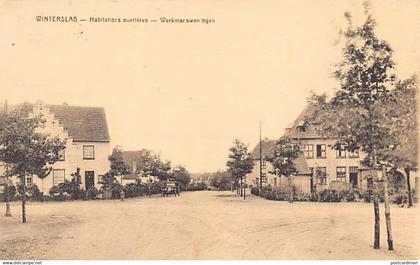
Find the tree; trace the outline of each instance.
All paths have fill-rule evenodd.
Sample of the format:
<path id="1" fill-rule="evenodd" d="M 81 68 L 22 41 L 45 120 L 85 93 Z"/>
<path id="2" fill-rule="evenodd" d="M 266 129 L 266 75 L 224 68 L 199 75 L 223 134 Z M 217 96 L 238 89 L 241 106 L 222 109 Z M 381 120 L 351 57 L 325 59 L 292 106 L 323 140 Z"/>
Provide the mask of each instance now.
<path id="1" fill-rule="evenodd" d="M 243 179 L 246 175 L 252 171 L 254 164 L 253 160 L 250 154 L 246 145 L 240 141 L 241 140 L 236 139 L 233 146 L 228 150 L 230 150 L 229 159 L 227 162 L 228 171 L 232 176 L 237 184 L 240 180 L 241 186 L 241 197 L 242 195 L 242 187 Z M 245 200 L 245 192 L 243 192 L 244 198 Z"/>
<path id="2" fill-rule="evenodd" d="M 388 113 L 387 125 L 390 129 L 393 141 L 391 148 L 388 148 L 378 151 L 383 160 L 388 162 L 393 169 L 394 172 L 399 169 L 403 168 L 406 175 L 406 179 L 408 195 L 409 207 L 413 206 L 412 199 L 410 177 L 410 170 L 417 166 L 417 126 L 416 103 L 417 80 L 416 76 L 413 76 L 406 80 L 398 81 L 392 94 L 394 101 L 390 104 L 384 106 L 385 110 L 384 111 Z"/>
<path id="3" fill-rule="evenodd" d="M 212 186 L 217 188 L 220 190 L 229 190 L 231 189 L 232 181 L 231 175 L 226 171 L 219 171 L 212 173 L 210 178 L 211 184 Z"/>
<path id="4" fill-rule="evenodd" d="M 306 120 L 327 136 L 339 139 L 333 148 L 342 148 L 352 152 L 358 150 L 363 152 L 367 155 L 361 164 L 371 169 L 380 170 L 379 163 L 385 163 L 386 159 L 383 154 L 395 144 L 391 124 L 395 127 L 396 121 L 392 120 L 385 108 L 396 101 L 392 93 L 396 78 L 392 72 L 395 66 L 392 60 L 392 49 L 387 43 L 376 36 L 374 31 L 375 23 L 369 11 L 369 6 L 365 2 L 365 13 L 367 18 L 363 25 L 354 28 L 350 13 L 345 13 L 348 23 L 348 29 L 344 32 L 345 44 L 343 51 L 343 60 L 337 65 L 335 76 L 340 85 L 330 101 L 325 95 L 318 96 L 314 95 L 311 100 L 315 107 L 315 111 Z M 379 248 L 379 206 L 377 193 L 374 188 L 373 201 L 375 217 L 375 225 L 374 248 Z M 391 222 L 388 202 L 385 200 L 385 213 L 388 232 L 388 244 L 389 250 L 393 249 L 392 235 L 390 231 Z"/>
<path id="5" fill-rule="evenodd" d="M 136 172 L 132 172 L 147 177 L 153 176 L 158 178 L 163 181 L 168 179 L 171 174 L 170 169 L 171 171 L 171 165 L 170 161 L 163 161 L 158 153 L 156 154 L 149 150 L 144 149 L 137 153 L 134 159 L 134 163 L 136 164 L 137 168 Z"/>
<path id="6" fill-rule="evenodd" d="M 129 167 L 125 163 L 122 155 L 123 151 L 121 146 L 116 146 L 113 150 L 111 155 L 109 157 L 110 165 L 110 169 L 109 174 L 112 176 L 122 176 L 130 173 Z"/>
<path id="7" fill-rule="evenodd" d="M 29 118 L 21 112 L 17 111 L 10 115 L 1 119 L 0 130 L 0 160 L 8 165 L 8 175 L 17 175 L 23 185 L 22 196 L 22 222 L 26 224 L 26 177 L 29 175 L 36 175 L 41 178 L 46 177 L 51 172 L 53 164 L 60 159 L 59 152 L 65 148 L 65 142 L 56 137 L 42 134 L 36 130 L 42 128 L 45 121 L 39 117 Z"/>
<path id="8" fill-rule="evenodd" d="M 184 167 L 180 165 L 172 169 L 171 174 L 174 179 L 180 183 L 181 187 L 185 188 L 191 181 L 191 177 L 190 174 L 185 167 Z"/>
<path id="9" fill-rule="evenodd" d="M 285 176 L 288 178 L 289 186 L 289 202 L 292 203 L 294 195 L 293 192 L 292 177 L 297 171 L 294 160 L 298 158 L 300 152 L 301 152 L 299 143 L 293 141 L 289 138 L 282 138 L 277 141 L 272 154 L 266 158 L 273 166 L 274 170 L 269 173 L 275 174 L 279 176 Z"/>

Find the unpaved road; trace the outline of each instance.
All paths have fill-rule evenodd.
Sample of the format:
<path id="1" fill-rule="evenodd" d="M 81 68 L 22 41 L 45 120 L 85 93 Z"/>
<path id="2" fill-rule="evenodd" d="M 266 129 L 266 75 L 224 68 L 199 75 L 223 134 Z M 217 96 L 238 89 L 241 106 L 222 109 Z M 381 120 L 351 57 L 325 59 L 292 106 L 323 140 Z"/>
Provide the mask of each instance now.
<path id="1" fill-rule="evenodd" d="M 0 217 L 0 259 L 254 259 L 419 259 L 419 241 L 418 208 L 411 209 L 392 207 L 391 212 L 396 251 L 390 252 L 386 250 L 386 235 L 384 219 L 382 217 L 381 250 L 372 250 L 373 228 L 373 212 L 372 205 L 363 203 L 292 203 L 271 201 L 249 196 L 245 202 L 231 192 L 204 192 L 181 193 L 181 197 L 129 199 L 125 201 L 94 201 L 33 203 L 28 205 L 28 224 L 19 224 L 20 212 L 19 204 L 12 204 L 13 218 Z M 383 216 L 383 205 L 381 205 L 381 216 Z"/>

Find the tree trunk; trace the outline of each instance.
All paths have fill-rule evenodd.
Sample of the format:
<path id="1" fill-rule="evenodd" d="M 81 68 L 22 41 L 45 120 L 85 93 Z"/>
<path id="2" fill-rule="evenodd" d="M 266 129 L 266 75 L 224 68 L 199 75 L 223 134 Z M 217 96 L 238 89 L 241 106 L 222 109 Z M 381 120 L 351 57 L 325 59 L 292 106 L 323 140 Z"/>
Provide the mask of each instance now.
<path id="1" fill-rule="evenodd" d="M 12 216 L 11 213 L 10 206 L 9 189 L 9 179 L 7 175 L 6 180 L 5 190 L 6 204 L 6 210 L 5 215 L 6 217 L 10 217 Z"/>
<path id="2" fill-rule="evenodd" d="M 379 249 L 380 247 L 380 222 L 379 203 L 378 196 L 376 190 L 377 189 L 374 189 L 373 193 L 373 197 L 374 215 L 375 219 L 374 232 L 374 249 Z"/>
<path id="3" fill-rule="evenodd" d="M 290 176 L 288 177 L 289 191 L 289 203 L 293 203 L 294 199 L 294 195 L 292 181 L 292 176 Z"/>
<path id="4" fill-rule="evenodd" d="M 246 195 L 246 183 L 244 178 L 243 181 L 243 197 L 245 201 Z"/>
<path id="5" fill-rule="evenodd" d="M 406 175 L 407 179 L 407 183 L 408 197 L 408 207 L 412 207 L 413 206 L 411 190 L 410 175 L 410 169 L 408 166 L 404 168 L 405 170 Z"/>
<path id="6" fill-rule="evenodd" d="M 243 187 L 242 178 L 240 178 L 240 195 L 242 198 L 243 194 Z"/>
<path id="7" fill-rule="evenodd" d="M 375 179 L 373 174 L 372 177 L 372 184 L 373 196 L 374 216 L 375 220 L 374 229 L 374 249 L 379 249 L 380 247 L 380 214 L 379 203 L 377 187 L 375 185 Z M 377 173 L 377 164 L 376 151 L 374 148 L 372 151 L 373 156 L 372 159 L 372 167 L 375 172 L 376 175 Z M 374 127 L 372 127 L 373 131 Z"/>
<path id="8" fill-rule="evenodd" d="M 23 190 L 21 199 L 22 201 L 22 223 L 26 223 L 26 174 L 23 178 Z"/>
<path id="9" fill-rule="evenodd" d="M 384 165 L 382 165 L 382 173 L 384 185 L 384 198 L 385 214 L 387 231 L 387 235 L 388 241 L 387 239 L 388 245 L 388 250 L 393 250 L 393 245 L 392 232 L 391 223 L 390 210 L 388 194 L 388 180 L 386 171 Z"/>

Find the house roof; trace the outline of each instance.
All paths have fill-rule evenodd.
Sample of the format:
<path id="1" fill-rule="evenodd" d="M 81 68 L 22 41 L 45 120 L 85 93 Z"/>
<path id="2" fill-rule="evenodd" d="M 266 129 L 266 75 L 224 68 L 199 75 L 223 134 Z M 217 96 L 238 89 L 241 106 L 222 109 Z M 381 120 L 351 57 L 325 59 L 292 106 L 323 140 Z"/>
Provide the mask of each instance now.
<path id="1" fill-rule="evenodd" d="M 60 125 L 67 131 L 69 135 L 74 141 L 87 142 L 110 142 L 110 138 L 107 123 L 105 112 L 104 108 L 98 107 L 88 107 L 64 105 L 45 105 L 49 110 L 58 120 Z M 22 114 L 27 115 L 32 111 L 35 104 L 25 103 L 9 106 L 8 107 L 9 111 L 20 111 Z M 6 111 L 4 106 L 0 108 L 0 112 Z"/>
<path id="2" fill-rule="evenodd" d="M 289 128 L 286 129 L 285 136 L 288 137 L 295 139 L 313 139 L 324 138 L 319 132 L 310 126 L 307 126 L 305 123 L 306 117 L 313 113 L 315 109 L 315 105 L 309 103 L 300 114 L 292 124 Z M 300 126 L 305 126 L 306 130 L 307 131 L 299 131 L 296 129 Z"/>
<path id="3" fill-rule="evenodd" d="M 267 139 L 263 139 L 265 140 L 261 141 L 262 148 L 262 157 L 265 157 L 272 154 L 274 150 L 276 144 L 276 140 Z M 256 160 L 260 159 L 260 144 L 259 142 L 253 150 L 252 149 L 251 155 L 252 159 Z"/>
<path id="4" fill-rule="evenodd" d="M 96 142 L 110 142 L 110 138 L 107 123 L 105 112 L 104 108 L 98 107 L 84 107 L 64 105 L 47 105 L 51 113 L 53 113 L 58 120 L 60 125 L 68 132 L 70 137 L 75 141 Z"/>
<path id="5" fill-rule="evenodd" d="M 128 166 L 132 167 L 133 163 L 134 162 L 135 162 L 140 158 L 144 156 L 145 154 L 150 153 L 150 151 L 145 149 L 141 149 L 143 150 L 127 151 L 122 151 L 122 156 L 124 161 Z"/>
<path id="6" fill-rule="evenodd" d="M 294 161 L 295 166 L 297 170 L 297 175 L 307 175 L 311 174 L 311 173 L 307 165 L 307 163 L 303 153 L 299 153 L 299 155 Z M 262 154 L 263 158 L 273 153 L 276 145 L 276 140 L 265 139 L 265 140 L 261 142 L 262 150 Z M 257 145 L 253 150 L 251 153 L 251 157 L 255 160 L 259 160 L 260 156 L 260 144 L 257 144 Z"/>

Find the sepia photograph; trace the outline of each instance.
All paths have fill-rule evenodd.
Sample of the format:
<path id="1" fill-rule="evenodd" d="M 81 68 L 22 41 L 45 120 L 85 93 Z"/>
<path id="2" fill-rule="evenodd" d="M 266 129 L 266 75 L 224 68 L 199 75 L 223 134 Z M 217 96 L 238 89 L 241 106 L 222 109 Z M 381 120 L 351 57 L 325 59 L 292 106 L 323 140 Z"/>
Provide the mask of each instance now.
<path id="1" fill-rule="evenodd" d="M 418 156 L 417 103 L 420 68 L 420 1 L 416 0 L 243 0 L 167 0 L 145 1 L 123 0 L 30 0 L 24 1 L 0 0 L 0 264 L 88 264 L 94 261 L 107 264 L 147 263 L 153 261 L 165 263 L 210 261 L 220 263 L 236 261 L 256 263 L 274 261 L 279 264 L 319 264 L 323 262 L 410 265 L 418 264 L 420 257 L 420 229 Z"/>

